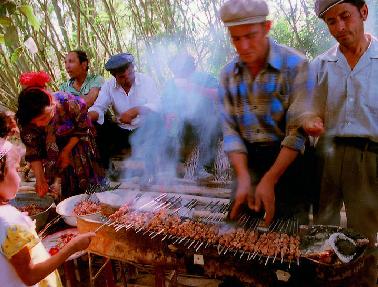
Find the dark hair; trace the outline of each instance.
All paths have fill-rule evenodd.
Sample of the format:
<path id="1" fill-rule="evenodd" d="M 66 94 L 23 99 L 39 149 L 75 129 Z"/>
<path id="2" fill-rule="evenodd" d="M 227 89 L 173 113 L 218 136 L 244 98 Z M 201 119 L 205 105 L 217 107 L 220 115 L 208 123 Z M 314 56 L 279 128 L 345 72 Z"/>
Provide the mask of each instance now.
<path id="1" fill-rule="evenodd" d="M 81 50 L 73 50 L 69 52 L 69 53 L 73 52 L 74 54 L 75 52 L 78 57 L 80 63 L 87 62 L 87 70 L 86 68 L 87 72 L 89 68 L 89 60 L 87 55 L 86 52 L 85 52 Z"/>
<path id="2" fill-rule="evenodd" d="M 364 0 L 346 0 L 341 3 L 348 3 L 354 6 L 360 10 L 366 3 L 366 1 Z"/>
<path id="3" fill-rule="evenodd" d="M 169 67 L 172 72 L 175 76 L 181 77 L 185 77 L 189 75 L 195 71 L 196 67 L 195 60 L 193 56 L 192 56 L 186 52 L 181 52 L 176 55 L 170 60 Z"/>
<path id="4" fill-rule="evenodd" d="M 115 77 L 116 75 L 124 73 L 129 67 L 133 66 L 133 63 L 129 62 L 131 63 L 128 63 L 120 67 L 115 69 L 109 70 L 110 74 Z"/>
<path id="5" fill-rule="evenodd" d="M 49 106 L 51 103 L 51 98 L 49 94 L 44 90 L 40 88 L 35 87 L 31 87 L 23 90 L 19 95 L 18 100 L 18 109 L 16 113 L 16 117 L 18 122 L 21 126 L 24 126 L 31 122 L 31 120 L 40 115 L 44 112 L 45 107 Z"/>
<path id="6" fill-rule="evenodd" d="M 9 134 L 11 130 L 11 127 L 9 125 L 9 118 L 10 116 L 6 114 L 7 113 L 1 111 L 0 114 L 0 137 L 2 138 L 6 138 Z"/>

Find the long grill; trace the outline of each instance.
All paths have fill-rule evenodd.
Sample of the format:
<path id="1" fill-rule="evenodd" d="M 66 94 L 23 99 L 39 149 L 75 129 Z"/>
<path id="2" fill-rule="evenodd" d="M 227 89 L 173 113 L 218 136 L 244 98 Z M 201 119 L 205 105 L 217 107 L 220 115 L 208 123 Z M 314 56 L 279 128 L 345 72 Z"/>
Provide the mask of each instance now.
<path id="1" fill-rule="evenodd" d="M 178 244 L 188 249 L 198 251 L 213 248 L 221 255 L 231 254 L 231 255 L 248 261 L 253 260 L 263 261 L 265 265 L 277 262 L 287 262 L 291 266 L 292 262 L 299 264 L 300 253 L 299 248 L 299 228 L 298 221 L 294 219 L 283 219 L 275 221 L 267 228 L 262 228 L 262 219 L 245 214 L 239 217 L 236 223 L 230 223 L 225 221 L 230 204 L 220 200 L 213 200 L 205 202 L 193 198 L 189 199 L 176 194 L 163 193 L 146 203 L 138 207 L 138 202 L 142 195 L 138 193 L 134 200 L 123 206 L 112 215 L 102 218 L 103 224 L 98 227 L 96 231 L 107 225 L 114 228 L 116 232 L 133 229 L 137 233 L 153 238 L 158 238 L 172 244 Z"/>

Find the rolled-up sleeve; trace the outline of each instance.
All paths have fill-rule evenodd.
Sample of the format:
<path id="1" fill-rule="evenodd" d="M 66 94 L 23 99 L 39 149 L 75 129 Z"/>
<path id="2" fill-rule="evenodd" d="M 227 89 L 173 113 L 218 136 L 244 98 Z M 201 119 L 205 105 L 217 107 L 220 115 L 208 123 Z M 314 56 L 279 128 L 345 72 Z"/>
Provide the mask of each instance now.
<path id="1" fill-rule="evenodd" d="M 111 103 L 111 101 L 110 86 L 111 82 L 107 81 L 102 86 L 98 96 L 95 102 L 88 110 L 88 112 L 94 111 L 93 112 L 98 112 L 98 118 L 97 122 L 102 125 L 104 122 L 104 114 L 105 112 L 108 108 Z"/>
<path id="2" fill-rule="evenodd" d="M 38 161 L 42 160 L 42 159 L 46 158 L 45 140 L 45 136 L 43 132 L 44 131 L 42 131 L 36 127 L 32 126 L 27 126 L 23 128 L 22 128 L 20 132 L 20 136 L 22 141 L 26 148 L 25 156 L 25 160 L 29 162 Z"/>
<path id="3" fill-rule="evenodd" d="M 289 89 L 290 97 L 290 101 L 287 116 L 287 120 L 286 137 L 282 140 L 282 145 L 301 152 L 302 153 L 304 152 L 307 139 L 307 135 L 303 131 L 302 127 L 303 121 L 303 116 L 309 108 L 309 101 L 313 94 L 314 90 L 314 79 L 310 70 L 309 64 L 307 60 L 303 60 L 293 71 L 289 76 L 290 85 Z"/>
<path id="4" fill-rule="evenodd" d="M 233 114 L 233 107 L 230 101 L 231 96 L 228 88 L 227 79 L 227 75 L 225 71 L 222 71 L 220 78 L 220 85 L 218 91 L 218 100 L 221 119 L 223 131 L 224 141 L 224 150 L 226 153 L 233 152 L 238 152 L 247 153 L 247 150 L 239 131 L 238 124 L 235 120 L 235 116 Z"/>

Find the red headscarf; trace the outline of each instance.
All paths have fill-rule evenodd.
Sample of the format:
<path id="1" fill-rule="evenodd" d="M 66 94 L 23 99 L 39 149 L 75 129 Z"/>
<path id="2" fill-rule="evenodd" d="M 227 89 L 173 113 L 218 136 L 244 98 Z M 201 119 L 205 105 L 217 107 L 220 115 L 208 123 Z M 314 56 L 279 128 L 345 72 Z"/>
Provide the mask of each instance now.
<path id="1" fill-rule="evenodd" d="M 49 75 L 45 72 L 43 71 L 39 71 L 41 72 L 26 72 L 21 74 L 19 81 L 20 83 L 24 88 L 35 87 L 45 88 L 47 84 L 48 83 L 49 83 L 51 79 Z"/>
<path id="2" fill-rule="evenodd" d="M 23 88 L 24 89 L 34 88 L 39 89 L 48 95 L 50 99 L 50 103 L 52 101 L 52 97 L 51 93 L 46 90 L 46 86 L 51 80 L 50 76 L 45 72 L 44 71 L 40 71 L 38 72 L 26 72 L 22 73 L 19 79 L 19 81 Z"/>

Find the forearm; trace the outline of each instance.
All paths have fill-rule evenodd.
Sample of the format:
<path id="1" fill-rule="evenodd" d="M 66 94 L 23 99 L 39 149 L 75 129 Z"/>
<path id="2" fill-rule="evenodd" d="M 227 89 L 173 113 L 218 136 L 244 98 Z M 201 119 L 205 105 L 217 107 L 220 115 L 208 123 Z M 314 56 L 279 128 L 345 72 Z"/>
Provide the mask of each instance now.
<path id="1" fill-rule="evenodd" d="M 137 106 L 130 109 L 125 112 L 126 113 L 133 119 L 137 117 L 138 115 L 147 113 L 151 110 L 147 107 L 143 106 Z"/>
<path id="2" fill-rule="evenodd" d="M 98 88 L 92 88 L 87 95 L 84 95 L 83 98 L 88 108 L 92 106 L 96 100 L 98 96 L 100 89 Z"/>
<path id="3" fill-rule="evenodd" d="M 282 175 L 287 169 L 294 161 L 298 155 L 299 152 L 290 148 L 283 146 L 276 160 L 272 166 L 266 173 L 264 176 L 264 179 L 271 181 L 275 184 L 276 184 Z"/>
<path id="4" fill-rule="evenodd" d="M 36 284 L 45 278 L 62 264 L 65 262 L 65 261 L 72 253 L 69 248 L 65 247 L 58 253 L 55 255 L 40 263 L 34 264 L 32 263 L 29 251 L 27 247 L 25 247 L 15 256 L 10 259 L 13 266 L 14 266 L 17 273 L 23 282 L 28 286 Z"/>
<path id="5" fill-rule="evenodd" d="M 238 178 L 245 177 L 249 177 L 248 164 L 247 154 L 246 153 L 238 152 L 229 152 L 228 155 L 230 162 L 235 171 L 237 179 Z"/>
<path id="6" fill-rule="evenodd" d="M 30 164 L 37 181 L 41 181 L 45 180 L 45 176 L 43 166 L 41 161 L 32 161 Z"/>
<path id="7" fill-rule="evenodd" d="M 69 140 L 69 141 L 63 149 L 62 151 L 67 153 L 71 153 L 72 150 L 79 141 L 79 138 L 77 137 L 71 137 Z"/>

